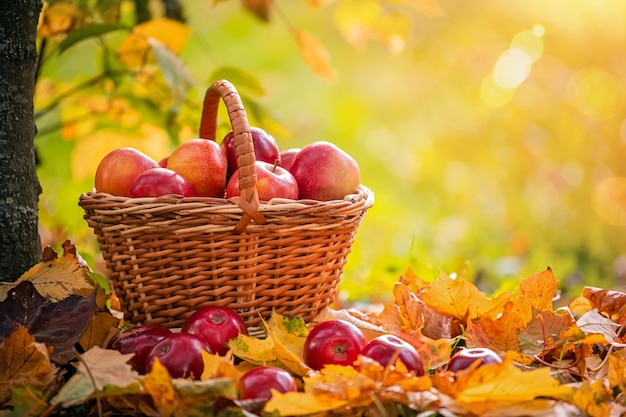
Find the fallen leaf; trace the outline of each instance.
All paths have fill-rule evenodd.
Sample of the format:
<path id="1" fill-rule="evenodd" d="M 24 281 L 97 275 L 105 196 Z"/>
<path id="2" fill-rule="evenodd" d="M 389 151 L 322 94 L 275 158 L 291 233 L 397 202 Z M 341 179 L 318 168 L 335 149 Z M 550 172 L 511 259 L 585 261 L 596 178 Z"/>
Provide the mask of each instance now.
<path id="1" fill-rule="evenodd" d="M 577 327 L 586 335 L 591 335 L 595 334 L 602 335 L 607 342 L 615 346 L 624 347 L 626 346 L 626 344 L 618 343 L 616 339 L 618 335 L 617 331 L 622 327 L 610 319 L 605 317 L 595 310 L 591 310 L 579 318 L 576 322 Z"/>
<path id="2" fill-rule="evenodd" d="M 0 405 L 5 403 L 11 396 L 10 392 L 11 388 L 29 386 L 35 389 L 42 391 L 53 382 L 58 369 L 50 363 L 50 351 L 44 344 L 36 342 L 25 327 L 18 326 L 15 331 L 0 344 Z"/>
<path id="3" fill-rule="evenodd" d="M 123 394 L 134 394 L 142 392 L 139 374 L 133 370 L 128 362 L 133 354 L 122 354 L 116 350 L 105 349 L 98 347 L 94 347 L 81 355 L 76 368 L 76 372 L 53 399 L 50 403 L 67 406 L 84 402 L 93 397 L 97 392 L 99 397 L 111 396 Z"/>
<path id="4" fill-rule="evenodd" d="M 529 356 L 533 356 L 552 349 L 567 342 L 563 337 L 574 323 L 573 317 L 566 313 L 560 314 L 550 311 L 542 311 L 535 316 L 524 330 L 519 333 L 518 339 L 521 352 Z"/>
<path id="5" fill-rule="evenodd" d="M 30 281 L 41 295 L 51 300 L 56 301 L 61 300 L 70 295 L 77 294 L 86 291 L 90 292 L 94 290 L 94 285 L 88 278 L 86 270 L 74 258 L 68 257 L 62 257 L 39 263 L 35 265 L 22 275 L 18 280 L 13 283 L 3 283 L 0 287 L 0 302 L 6 298 L 9 291 L 24 281 Z"/>
<path id="6" fill-rule="evenodd" d="M 87 328 L 92 317 L 98 310 L 95 300 L 96 290 L 91 296 L 87 297 L 72 295 L 60 301 L 50 302 L 40 295 L 30 281 L 23 281 L 10 291 L 8 297 L 0 303 L 0 315 L 3 319 L 0 323 L 0 341 L 6 338 L 19 325 L 25 327 L 37 342 L 43 343 L 54 348 L 51 357 L 52 361 L 60 365 L 66 364 L 75 358 L 74 347 Z"/>
<path id="7" fill-rule="evenodd" d="M 348 401 L 337 398 L 330 394 L 313 394 L 301 392 L 289 392 L 285 393 L 273 392 L 272 396 L 265 406 L 264 411 L 271 413 L 276 413 L 281 416 L 299 416 L 327 412 L 347 405 Z"/>

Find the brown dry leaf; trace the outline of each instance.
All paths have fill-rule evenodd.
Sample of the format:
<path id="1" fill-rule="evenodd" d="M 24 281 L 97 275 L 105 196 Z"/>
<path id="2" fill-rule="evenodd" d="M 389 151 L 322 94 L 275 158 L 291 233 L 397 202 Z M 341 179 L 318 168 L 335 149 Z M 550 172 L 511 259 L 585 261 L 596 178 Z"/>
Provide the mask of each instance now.
<path id="1" fill-rule="evenodd" d="M 105 342 L 109 337 L 113 328 L 121 321 L 112 315 L 109 311 L 102 311 L 96 313 L 91 319 L 87 328 L 80 338 L 79 342 L 82 348 L 86 351 L 95 346 L 103 346 Z"/>
<path id="2" fill-rule="evenodd" d="M 243 7 L 254 15 L 259 19 L 265 22 L 269 21 L 271 5 L 271 0 L 242 0 Z"/>
<path id="3" fill-rule="evenodd" d="M 38 37 L 45 38 L 50 38 L 59 35 L 66 34 L 76 29 L 81 26 L 87 16 L 87 13 L 74 4 L 69 2 L 58 2 L 51 4 L 46 2 L 40 14 L 37 31 Z"/>
<path id="4" fill-rule="evenodd" d="M 82 267 L 75 259 L 68 257 L 62 257 L 39 263 L 32 267 L 13 283 L 2 283 L 0 286 L 0 301 L 6 299 L 8 292 L 20 283 L 24 281 L 28 281 L 32 282 L 39 293 L 48 299 L 54 301 L 58 301 L 75 294 L 82 294 L 93 291 L 94 287 L 92 283 L 88 278 L 86 274 L 86 269 Z"/>
<path id="5" fill-rule="evenodd" d="M 468 322 L 466 330 L 466 342 L 468 347 L 486 347 L 499 352 L 504 352 L 509 350 L 518 351 L 519 347 L 518 334 L 523 328 L 516 317 L 516 313 L 513 311 L 514 303 L 510 301 L 506 303 L 501 316 L 496 319 L 488 317 L 482 317 Z"/>
<path id="6" fill-rule="evenodd" d="M 600 312 L 605 314 L 612 319 L 619 323 L 624 322 L 626 305 L 626 293 L 614 290 L 607 290 L 599 288 L 586 286 L 582 292 L 582 296 L 589 301 L 591 308 L 596 309 Z"/>
<path id="7" fill-rule="evenodd" d="M 190 29 L 182 23 L 170 19 L 160 18 L 135 26 L 132 32 L 122 42 L 119 52 L 121 61 L 130 68 L 139 67 L 143 65 L 147 62 L 152 62 L 154 58 L 151 48 L 148 42 L 148 38 L 155 39 L 165 46 L 176 55 L 180 54 L 186 43 L 190 33 Z"/>
<path id="8" fill-rule="evenodd" d="M 19 326 L 11 335 L 0 344 L 0 405 L 5 403 L 10 397 L 10 388 L 28 386 L 42 391 L 54 381 L 58 369 L 50 362 L 50 351 L 44 344 L 35 342 L 35 339 L 31 336 L 26 328 Z"/>
<path id="9" fill-rule="evenodd" d="M 569 342 L 564 337 L 574 323 L 573 319 L 568 313 L 560 314 L 550 311 L 542 311 L 537 314 L 524 330 L 519 333 L 518 338 L 521 352 L 529 356 L 537 355 L 555 348 Z"/>
<path id="10" fill-rule="evenodd" d="M 305 63 L 310 67 L 312 71 L 323 79 L 334 84 L 337 78 L 337 74 L 330 64 L 330 58 L 328 52 L 316 37 L 309 33 L 297 29 L 293 29 L 293 33 L 297 41 Z"/>

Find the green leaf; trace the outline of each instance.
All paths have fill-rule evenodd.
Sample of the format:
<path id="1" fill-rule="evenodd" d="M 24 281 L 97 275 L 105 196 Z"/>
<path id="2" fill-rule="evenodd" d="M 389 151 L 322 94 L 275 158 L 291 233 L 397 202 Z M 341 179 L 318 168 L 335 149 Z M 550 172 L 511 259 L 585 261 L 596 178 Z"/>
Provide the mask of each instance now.
<path id="1" fill-rule="evenodd" d="M 61 54 L 75 44 L 86 39 L 97 37 L 99 37 L 110 32 L 120 30 L 130 30 L 126 25 L 118 24 L 103 24 L 95 23 L 87 26 L 84 26 L 76 30 L 70 32 L 64 40 L 60 43 L 59 52 Z"/>
<path id="2" fill-rule="evenodd" d="M 255 95 L 264 95 L 265 91 L 259 79 L 252 73 L 238 68 L 227 66 L 222 66 L 224 67 L 217 68 L 209 77 L 210 82 L 218 81 L 223 79 L 227 80 L 237 87 L 238 92 L 246 91 L 248 94 Z"/>
<path id="3" fill-rule="evenodd" d="M 11 387 L 11 399 L 7 404 L 12 408 L 11 411 L 0 412 L 0 416 L 5 417 L 33 417 L 40 416 L 48 407 L 43 394 L 39 391 L 29 386 L 23 387 Z"/>
<path id="4" fill-rule="evenodd" d="M 180 58 L 161 42 L 154 38 L 148 37 L 148 43 L 153 52 L 159 66 L 170 89 L 175 107 L 183 102 L 194 83 L 193 79 L 191 75 Z"/>

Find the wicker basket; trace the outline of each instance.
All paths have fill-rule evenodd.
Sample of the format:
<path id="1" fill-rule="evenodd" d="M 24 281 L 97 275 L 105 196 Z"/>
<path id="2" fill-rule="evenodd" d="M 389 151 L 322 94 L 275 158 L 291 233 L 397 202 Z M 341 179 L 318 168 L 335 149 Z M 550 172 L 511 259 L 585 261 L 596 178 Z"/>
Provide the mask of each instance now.
<path id="1" fill-rule="evenodd" d="M 326 201 L 275 199 L 267 203 L 258 201 L 252 139 L 244 108 L 234 87 L 227 81 L 218 81 L 206 91 L 199 136 L 215 141 L 218 110 L 220 99 L 224 101 L 236 139 L 236 148 L 240 177 L 241 197 L 232 199 L 197 197 L 193 198 L 170 195 L 157 198 L 126 198 L 103 193 L 90 192 L 80 196 L 79 204 L 84 210 L 84 217 L 96 236 L 116 294 L 120 301 L 127 321 L 137 324 L 158 324 L 170 327 L 180 327 L 187 317 L 201 307 L 212 305 L 227 306 L 237 311 L 250 328 L 257 326 L 275 310 L 284 315 L 301 317 L 308 322 L 333 302 L 343 269 L 360 223 L 374 200 L 373 193 L 362 185 L 356 194 L 346 196 L 344 200 Z"/>

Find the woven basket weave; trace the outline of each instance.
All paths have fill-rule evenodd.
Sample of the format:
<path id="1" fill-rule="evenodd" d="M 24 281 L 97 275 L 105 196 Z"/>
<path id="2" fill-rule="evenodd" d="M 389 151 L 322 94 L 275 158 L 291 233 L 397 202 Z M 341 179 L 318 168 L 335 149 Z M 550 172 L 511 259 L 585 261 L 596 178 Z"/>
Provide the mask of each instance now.
<path id="1" fill-rule="evenodd" d="M 252 138 L 245 111 L 235 88 L 227 81 L 218 81 L 208 89 L 205 97 L 200 132 L 202 138 L 215 140 L 218 108 L 221 99 L 225 102 L 234 134 L 239 173 L 241 197 L 230 199 L 168 195 L 157 198 L 126 198 L 103 193 L 91 192 L 80 195 L 79 204 L 84 210 L 84 217 L 96 236 L 116 294 L 120 300 L 126 320 L 135 324 L 157 324 L 169 327 L 181 327 L 186 318 L 199 308 L 211 305 L 226 306 L 238 311 L 248 327 L 256 327 L 274 311 L 289 316 L 299 316 L 308 322 L 332 302 L 360 222 L 374 201 L 373 193 L 363 186 L 343 200 L 327 201 L 273 199 L 269 202 L 259 202 L 256 190 L 256 176 Z"/>

